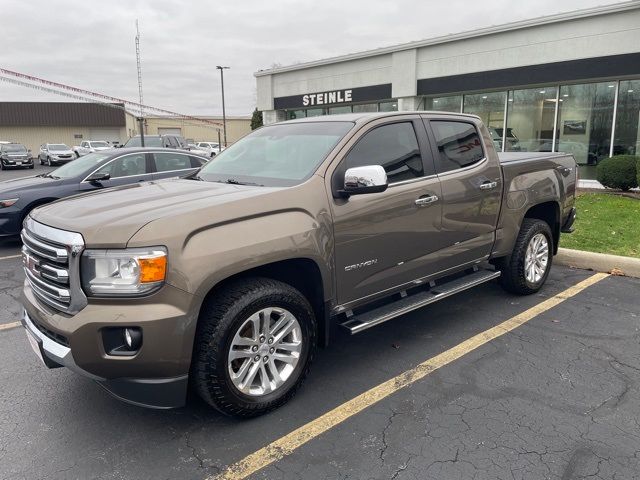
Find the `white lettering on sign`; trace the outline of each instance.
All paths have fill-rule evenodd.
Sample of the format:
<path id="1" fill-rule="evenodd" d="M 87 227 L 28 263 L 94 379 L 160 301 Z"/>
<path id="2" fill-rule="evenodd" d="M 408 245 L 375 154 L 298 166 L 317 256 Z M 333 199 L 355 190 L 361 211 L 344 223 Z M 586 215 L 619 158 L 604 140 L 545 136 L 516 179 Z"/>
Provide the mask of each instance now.
<path id="1" fill-rule="evenodd" d="M 352 102 L 352 89 L 347 90 L 342 90 L 312 94 L 307 94 L 302 96 L 302 106 L 310 106 L 330 104 L 339 103 Z"/>

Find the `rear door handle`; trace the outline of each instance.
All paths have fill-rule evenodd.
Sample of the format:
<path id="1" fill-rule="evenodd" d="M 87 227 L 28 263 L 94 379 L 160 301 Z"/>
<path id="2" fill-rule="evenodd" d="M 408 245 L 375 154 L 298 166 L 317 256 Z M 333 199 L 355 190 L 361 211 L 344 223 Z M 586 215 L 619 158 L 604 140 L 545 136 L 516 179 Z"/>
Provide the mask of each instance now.
<path id="1" fill-rule="evenodd" d="M 488 190 L 493 189 L 497 187 L 497 182 L 495 181 L 486 181 L 481 184 L 480 184 L 479 188 L 482 190 Z"/>
<path id="2" fill-rule="evenodd" d="M 424 196 L 417 199 L 414 202 L 416 206 L 425 206 L 429 205 L 438 201 L 439 199 L 437 195 L 432 195 L 428 196 Z"/>

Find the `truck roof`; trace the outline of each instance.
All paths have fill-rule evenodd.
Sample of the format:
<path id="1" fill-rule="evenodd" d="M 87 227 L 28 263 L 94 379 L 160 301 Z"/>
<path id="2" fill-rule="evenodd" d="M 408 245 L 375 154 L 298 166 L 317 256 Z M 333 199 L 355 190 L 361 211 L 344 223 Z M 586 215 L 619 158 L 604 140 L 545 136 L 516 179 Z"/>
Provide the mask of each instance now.
<path id="1" fill-rule="evenodd" d="M 335 122 L 345 121 L 357 123 L 366 122 L 380 118 L 420 114 L 443 116 L 462 117 L 472 118 L 478 120 L 479 118 L 477 115 L 453 112 L 431 111 L 393 111 L 391 112 L 374 112 L 352 113 L 330 115 L 326 115 L 289 120 L 286 123 L 328 122 L 326 121 Z"/>

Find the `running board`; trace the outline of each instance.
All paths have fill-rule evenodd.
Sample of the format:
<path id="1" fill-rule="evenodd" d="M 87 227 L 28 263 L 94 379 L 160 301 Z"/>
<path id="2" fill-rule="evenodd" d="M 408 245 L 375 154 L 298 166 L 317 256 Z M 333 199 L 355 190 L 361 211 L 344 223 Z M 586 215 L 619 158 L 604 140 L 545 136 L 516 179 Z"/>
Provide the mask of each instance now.
<path id="1" fill-rule="evenodd" d="M 399 300 L 360 314 L 351 316 L 341 325 L 348 329 L 353 335 L 369 328 L 448 297 L 455 294 L 489 281 L 500 276 L 500 271 L 484 270 L 479 270 L 443 284 L 434 286 L 427 290 L 407 296 L 403 296 Z"/>

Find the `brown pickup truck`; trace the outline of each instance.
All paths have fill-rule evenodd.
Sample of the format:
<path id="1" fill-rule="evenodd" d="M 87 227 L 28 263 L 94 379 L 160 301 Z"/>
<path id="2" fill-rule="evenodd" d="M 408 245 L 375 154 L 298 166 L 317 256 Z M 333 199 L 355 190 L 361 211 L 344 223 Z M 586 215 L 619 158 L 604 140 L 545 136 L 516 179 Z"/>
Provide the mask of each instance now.
<path id="1" fill-rule="evenodd" d="M 135 404 L 163 409 L 185 404 L 189 384 L 212 406 L 230 415 L 254 416 L 276 408 L 291 398 L 307 374 L 316 347 L 328 345 L 330 333 L 341 327 L 353 334 L 495 278 L 510 292 L 527 295 L 539 290 L 547 278 L 561 233 L 572 230 L 577 171 L 571 154 L 496 154 L 489 132 L 477 116 L 430 112 L 394 112 L 309 118 L 267 126 L 252 132 L 189 177 L 129 185 L 73 197 L 35 209 L 26 220 L 22 234 L 25 273 L 23 323 L 36 354 L 50 367 L 65 366 L 97 381 L 116 397 Z"/>

